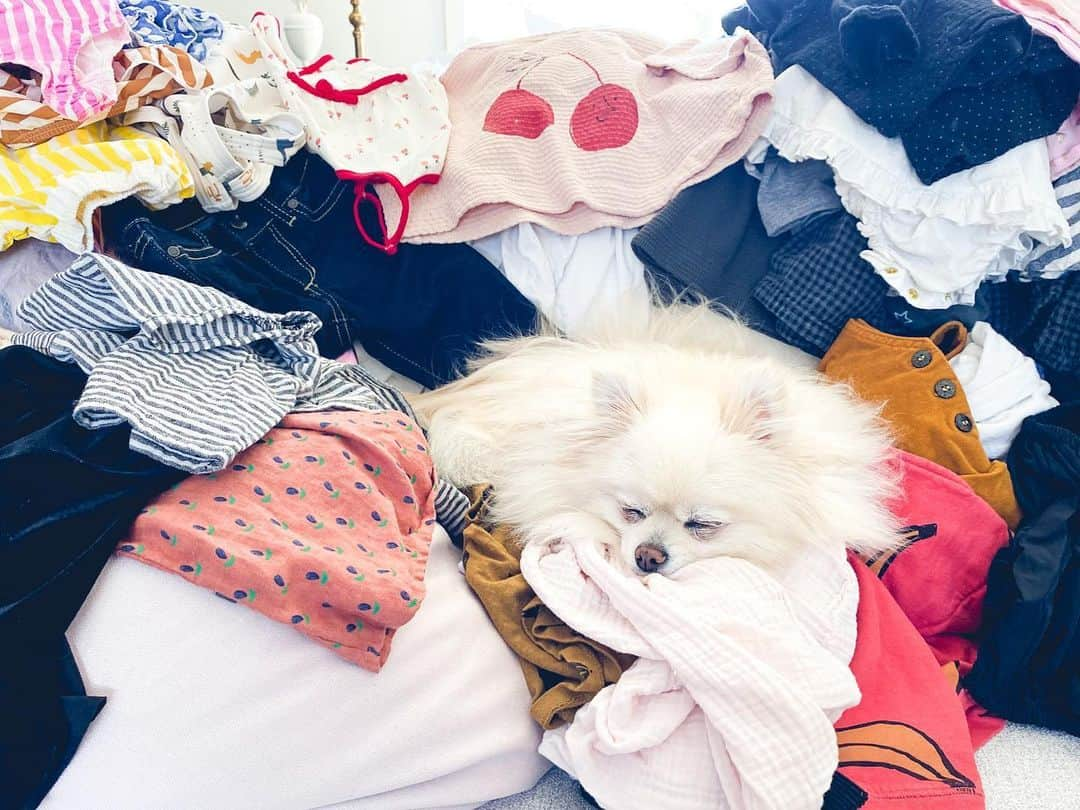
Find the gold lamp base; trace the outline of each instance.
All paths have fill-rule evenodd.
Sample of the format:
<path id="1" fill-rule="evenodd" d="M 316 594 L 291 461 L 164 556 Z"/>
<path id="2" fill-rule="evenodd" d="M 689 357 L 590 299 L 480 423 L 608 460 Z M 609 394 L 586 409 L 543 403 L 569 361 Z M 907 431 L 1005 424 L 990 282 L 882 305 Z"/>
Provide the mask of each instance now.
<path id="1" fill-rule="evenodd" d="M 363 31 L 364 23 L 364 19 L 360 9 L 360 0 L 349 0 L 353 9 L 348 18 L 352 26 L 355 49 L 355 56 L 359 58 L 364 56 L 364 35 Z"/>

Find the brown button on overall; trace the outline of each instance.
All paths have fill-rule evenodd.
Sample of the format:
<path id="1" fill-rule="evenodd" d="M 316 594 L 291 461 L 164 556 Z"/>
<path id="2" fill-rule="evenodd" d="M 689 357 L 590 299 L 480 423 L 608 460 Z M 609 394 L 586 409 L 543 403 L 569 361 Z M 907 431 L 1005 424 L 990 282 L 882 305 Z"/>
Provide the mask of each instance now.
<path id="1" fill-rule="evenodd" d="M 898 447 L 935 462 L 958 474 L 1014 528 L 1019 523 L 1020 514 L 1006 465 L 988 458 L 983 448 L 965 395 L 948 361 L 967 343 L 967 330 L 960 322 L 950 322 L 940 327 L 928 338 L 894 336 L 878 331 L 861 320 L 850 320 L 821 362 L 819 368 L 828 378 L 849 383 L 862 399 L 883 404 L 883 417 L 891 424 Z"/>

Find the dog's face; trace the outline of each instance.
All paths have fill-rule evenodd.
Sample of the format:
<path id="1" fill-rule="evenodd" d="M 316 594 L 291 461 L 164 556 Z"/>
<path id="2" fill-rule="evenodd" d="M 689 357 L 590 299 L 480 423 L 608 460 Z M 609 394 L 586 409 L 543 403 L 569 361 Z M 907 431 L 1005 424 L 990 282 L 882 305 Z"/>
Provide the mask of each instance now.
<path id="1" fill-rule="evenodd" d="M 591 472 L 600 483 L 585 508 L 612 528 L 617 541 L 608 543 L 609 558 L 629 573 L 671 575 L 689 563 L 710 557 L 733 556 L 770 566 L 791 549 L 791 508 L 797 508 L 799 494 L 790 492 L 798 472 L 773 443 L 777 403 L 753 379 L 745 384 L 700 384 L 693 388 L 654 390 L 640 383 L 632 393 L 624 378 L 598 378 L 595 387 L 598 409 L 609 416 Z"/>

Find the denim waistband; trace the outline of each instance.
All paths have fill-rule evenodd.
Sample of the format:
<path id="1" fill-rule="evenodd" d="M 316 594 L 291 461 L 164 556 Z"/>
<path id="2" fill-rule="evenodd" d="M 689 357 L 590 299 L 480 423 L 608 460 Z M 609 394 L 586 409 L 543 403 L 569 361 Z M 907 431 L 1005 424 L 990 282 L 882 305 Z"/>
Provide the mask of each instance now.
<path id="1" fill-rule="evenodd" d="M 332 168 L 317 156 L 302 150 L 284 166 L 276 169 L 269 186 L 258 199 L 233 211 L 207 213 L 194 198 L 151 214 L 155 224 L 168 230 L 181 231 L 208 217 L 241 218 L 250 226 L 260 227 L 270 220 L 291 226 L 298 222 L 319 220 L 333 204 L 337 203 L 344 192 L 348 192 L 348 203 L 351 212 L 352 198 L 352 185 L 337 178 Z M 103 225 L 106 232 L 120 233 L 132 220 L 148 217 L 148 211 L 135 200 L 130 199 L 102 209 Z"/>

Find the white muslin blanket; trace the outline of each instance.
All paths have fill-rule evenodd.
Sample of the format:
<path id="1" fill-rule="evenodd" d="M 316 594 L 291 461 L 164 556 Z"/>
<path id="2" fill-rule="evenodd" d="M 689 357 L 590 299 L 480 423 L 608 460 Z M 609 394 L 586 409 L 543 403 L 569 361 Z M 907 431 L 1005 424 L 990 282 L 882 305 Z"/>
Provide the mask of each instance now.
<path id="1" fill-rule="evenodd" d="M 558 540 L 525 547 L 521 562 L 523 574 L 543 602 L 577 632 L 638 658 L 617 683 L 605 688 L 566 726 L 545 732 L 539 752 L 576 778 L 602 807 L 689 810 L 696 808 L 764 808 L 817 810 L 838 762 L 834 724 L 844 709 L 858 703 L 861 694 L 848 667 L 855 645 L 858 586 L 844 554 L 811 549 L 781 579 L 742 559 L 713 559 L 691 564 L 669 577 L 653 574 L 641 579 L 627 575 L 608 563 L 594 539 L 563 536 Z"/>

